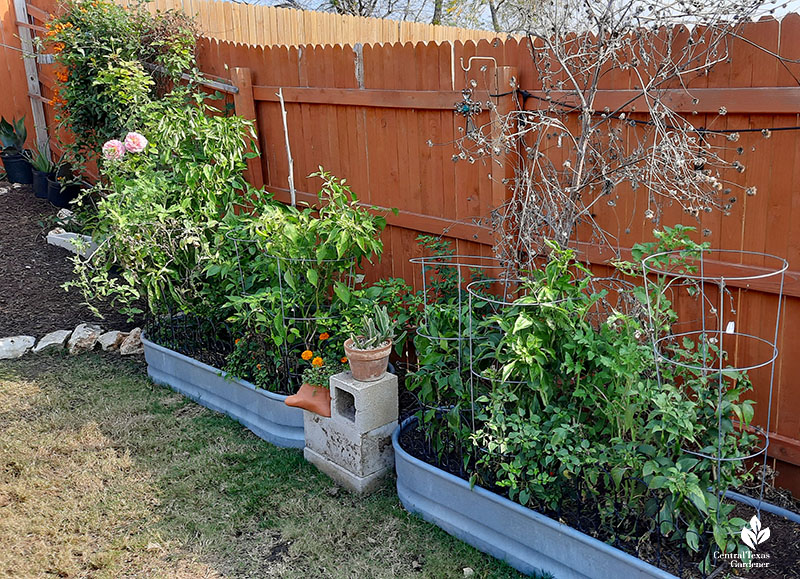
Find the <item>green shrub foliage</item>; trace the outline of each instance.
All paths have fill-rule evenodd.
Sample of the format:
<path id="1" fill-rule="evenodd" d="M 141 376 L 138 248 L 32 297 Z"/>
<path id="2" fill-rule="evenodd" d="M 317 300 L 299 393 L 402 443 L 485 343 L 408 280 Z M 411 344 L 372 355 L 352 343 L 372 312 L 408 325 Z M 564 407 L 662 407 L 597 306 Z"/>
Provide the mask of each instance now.
<path id="1" fill-rule="evenodd" d="M 193 21 L 183 13 L 176 11 L 159 12 L 152 16 L 141 3 L 123 7 L 109 0 L 68 0 L 60 6 L 59 14 L 50 20 L 40 49 L 55 54 L 56 70 L 56 88 L 53 99 L 60 128 L 59 136 L 69 135 L 59 144 L 69 153 L 69 160 L 77 167 L 97 158 L 102 143 L 140 127 L 139 115 L 143 107 L 162 96 L 185 73 L 196 77 L 194 54 L 196 39 Z"/>
<path id="2" fill-rule="evenodd" d="M 732 506 L 718 499 L 717 489 L 735 488 L 748 479 L 742 462 L 717 463 L 691 453 L 716 454 L 721 440 L 723 457 L 745 456 L 757 441 L 746 429 L 753 417 L 753 401 L 743 399 L 752 386 L 744 373 L 724 370 L 721 416 L 717 414 L 717 386 L 720 374 L 661 364 L 658 377 L 651 338 L 667 334 L 676 317 L 669 300 L 654 300 L 653 325 L 645 315 L 646 296 L 640 284 L 625 290 L 628 308 L 609 307 L 608 290 L 599 290 L 590 271 L 576 261 L 573 252 L 551 243 L 547 263 L 521 281 L 510 304 L 473 319 L 473 380 L 456 372 L 454 344 L 418 337 L 416 341 L 421 366 L 411 383 L 427 408 L 418 415 L 435 448 L 452 452 L 454 442 L 464 456 L 464 463 L 473 483 L 499 487 L 520 504 L 557 509 L 572 500 L 596 505 L 599 518 L 624 537 L 626 514 L 647 515 L 663 534 L 694 552 L 701 550 L 703 534 L 712 540 L 703 566 L 710 570 L 710 550 L 729 552 L 737 548 L 735 536 L 745 522 L 731 517 Z M 684 227 L 658 232 L 658 242 L 635 247 L 635 259 L 666 249 L 684 249 L 672 266 L 704 249 L 691 242 Z M 700 343 L 687 339 L 671 345 L 669 355 L 689 365 L 700 365 L 704 357 L 723 355 L 711 340 L 702 335 Z M 618 264 L 627 274 L 640 274 L 638 265 Z M 475 311 L 485 310 L 488 303 L 476 299 Z M 668 281 L 659 278 L 652 281 L 662 289 Z M 444 297 L 440 310 L 453 307 Z"/>

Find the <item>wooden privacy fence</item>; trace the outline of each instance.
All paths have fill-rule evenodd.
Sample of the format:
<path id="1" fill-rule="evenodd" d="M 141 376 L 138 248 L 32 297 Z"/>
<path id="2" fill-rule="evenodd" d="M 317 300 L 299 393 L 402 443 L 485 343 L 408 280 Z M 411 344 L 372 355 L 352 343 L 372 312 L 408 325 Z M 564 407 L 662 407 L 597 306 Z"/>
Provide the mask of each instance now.
<path id="1" fill-rule="evenodd" d="M 262 157 L 250 165 L 249 177 L 255 186 L 264 185 L 282 201 L 289 200 L 289 167 L 279 93 L 283 94 L 298 200 L 313 201 L 319 182 L 305 177 L 321 166 L 346 180 L 364 203 L 400 210 L 396 216 L 387 211 L 384 260 L 367 272 L 371 279 L 389 276 L 417 280 L 420 272 L 407 260 L 420 254 L 415 239 L 422 232 L 451 238 L 459 254 L 492 255 L 492 233 L 478 223 L 508 198 L 500 179 L 511 176 L 513 167 L 452 161 L 465 118 L 454 114 L 454 104 L 462 99 L 461 90 L 476 81 L 476 101 L 494 100 L 500 114 L 514 105 L 507 93 L 511 77 L 534 95 L 540 87 L 524 40 L 412 44 L 309 46 L 251 46 L 203 38 L 197 50 L 201 71 L 228 84 L 237 112 L 256 121 Z M 675 207 L 665 207 L 662 223 L 692 225 L 716 248 L 758 251 L 785 257 L 790 264 L 784 289 L 786 297 L 778 339 L 781 354 L 776 367 L 769 453 L 781 474 L 779 481 L 800 496 L 800 355 L 800 264 L 800 130 L 800 64 L 778 62 L 769 52 L 800 61 L 800 15 L 788 15 L 781 22 L 770 20 L 746 25 L 742 33 L 747 41 L 735 41 L 730 60 L 689 84 L 689 98 L 683 90 L 671 93 L 673 107 L 687 114 L 697 126 L 739 132 L 737 144 L 747 171 L 735 178 L 739 184 L 759 187 L 756 196 L 740 195 L 729 216 L 714 212 L 694 220 Z M 643 219 L 644 193 L 622 190 L 616 206 L 597 209 L 596 221 L 616 238 L 624 257 L 635 243 L 652 239 L 652 223 Z M 734 284 L 737 327 L 754 335 L 773 337 L 777 286 L 769 280 Z M 603 77 L 597 108 L 627 100 L 635 83 L 626 72 Z M 600 272 L 611 251 L 591 243 L 582 231 L 576 243 L 584 259 Z M 717 265 L 727 272 L 759 272 L 764 265 L 761 260 L 746 258 L 737 263 Z M 756 384 L 757 420 L 764 420 L 770 403 L 763 381 Z M 52 71 L 40 66 L 45 100 L 51 95 Z M 460 66 L 474 56 L 492 57 L 497 66 L 486 59 L 466 73 Z M 554 138 L 548 154 L 563 155 Z M 483 112 L 477 122 L 488 122 L 492 113 Z M 34 9 L 40 0 L 33 0 L 32 17 L 46 12 Z M 769 139 L 760 129 L 773 128 Z M 24 82 L 15 79 L 15 94 Z M 534 108 L 536 99 L 529 99 L 526 106 Z M 721 106 L 728 110 L 725 116 L 718 115 Z"/>
<path id="2" fill-rule="evenodd" d="M 151 11 L 177 9 L 195 16 L 199 30 L 204 37 L 253 45 L 311 45 L 435 41 L 477 40 L 496 37 L 494 32 L 428 24 L 424 23 L 344 15 L 322 12 L 229 2 L 204 0 L 154 0 L 147 5 Z M 130 0 L 116 0 L 126 5 Z"/>

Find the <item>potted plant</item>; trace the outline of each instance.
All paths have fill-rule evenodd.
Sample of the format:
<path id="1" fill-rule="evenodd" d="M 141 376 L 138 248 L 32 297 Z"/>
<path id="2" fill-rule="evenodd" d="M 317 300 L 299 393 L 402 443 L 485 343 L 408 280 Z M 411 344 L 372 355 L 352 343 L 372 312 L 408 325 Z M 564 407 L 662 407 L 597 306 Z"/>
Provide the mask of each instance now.
<path id="1" fill-rule="evenodd" d="M 315 413 L 325 417 L 331 417 L 331 400 L 329 388 L 329 381 L 331 376 L 341 373 L 344 369 L 344 359 L 338 360 L 313 353 L 311 350 L 305 350 L 301 355 L 302 360 L 310 364 L 303 372 L 302 376 L 303 382 L 297 394 L 287 397 L 285 401 L 285 405 L 301 408 Z"/>
<path id="2" fill-rule="evenodd" d="M 33 190 L 34 194 L 37 198 L 48 199 L 48 179 L 55 180 L 57 167 L 40 149 L 33 157 L 31 162 Z"/>
<path id="3" fill-rule="evenodd" d="M 3 149 L 0 153 L 8 180 L 12 183 L 31 184 L 33 180 L 31 165 L 23 148 L 27 137 L 27 131 L 24 124 L 25 116 L 18 120 L 13 119 L 10 124 L 4 117 L 0 118 L 0 140 Z"/>
<path id="4" fill-rule="evenodd" d="M 80 182 L 76 180 L 71 169 L 68 165 L 60 165 L 53 175 L 47 178 L 47 197 L 51 204 L 60 208 L 68 208 L 71 201 L 77 197 L 80 191 Z"/>
<path id="5" fill-rule="evenodd" d="M 354 378 L 360 381 L 367 382 L 379 380 L 386 373 L 397 326 L 396 322 L 392 321 L 385 306 L 376 306 L 373 316 L 365 315 L 358 333 L 351 333 L 350 338 L 344 342 L 344 349 Z"/>

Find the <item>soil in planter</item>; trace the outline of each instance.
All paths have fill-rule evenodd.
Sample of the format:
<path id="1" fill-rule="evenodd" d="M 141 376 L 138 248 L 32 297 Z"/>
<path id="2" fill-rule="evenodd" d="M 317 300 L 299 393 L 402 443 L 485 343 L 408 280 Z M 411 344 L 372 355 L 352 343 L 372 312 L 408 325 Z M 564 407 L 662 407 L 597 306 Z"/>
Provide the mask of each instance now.
<path id="1" fill-rule="evenodd" d="M 199 361 L 219 370 L 225 370 L 230 356 L 234 351 L 235 343 L 234 332 L 222 321 L 205 318 L 166 314 L 157 318 L 150 318 L 145 326 L 146 336 L 154 343 Z M 292 382 L 278 372 L 276 377 L 267 384 L 259 384 L 257 378 L 245 371 L 236 377 L 275 394 L 286 395 L 295 394 L 302 383 L 298 374 Z M 255 357 L 256 361 L 266 358 L 266 353 Z"/>
<path id="2" fill-rule="evenodd" d="M 81 304 L 83 298 L 76 290 L 66 291 L 60 286 L 73 278 L 72 254 L 65 249 L 48 244 L 45 238 L 53 217 L 57 211 L 47 200 L 35 198 L 29 185 L 13 188 L 8 182 L 1 182 L 0 186 L 8 190 L 0 199 L 0 292 L 0 337 L 23 334 L 38 337 L 57 329 L 71 329 L 82 322 L 95 322 L 108 329 L 128 330 L 140 324 L 140 320 L 130 321 L 110 307 L 99 307 L 105 319 L 99 319 Z"/>
<path id="3" fill-rule="evenodd" d="M 542 505 L 529 505 L 534 510 L 637 557 L 678 577 L 692 579 L 705 577 L 696 567 L 700 560 L 692 559 L 686 551 L 650 531 L 651 522 L 644 518 L 638 521 L 626 519 L 626 526 L 634 525 L 638 532 L 630 533 L 630 538 L 612 537 L 603 527 L 598 519 L 596 506 L 592 504 L 568 504 L 564 503 L 557 511 Z M 800 525 L 772 514 L 761 512 L 762 527 L 770 527 L 771 537 L 759 552 L 770 553 L 770 567 L 766 569 L 732 569 L 726 564 L 721 565 L 714 577 L 786 578 L 800 576 Z M 440 455 L 432 451 L 423 432 L 415 428 L 407 428 L 400 435 L 400 444 L 411 456 L 465 480 L 469 478 L 464 469 L 462 454 L 452 449 Z M 755 513 L 754 509 L 746 505 L 737 505 L 734 515 L 749 521 Z M 507 489 L 488 484 L 482 484 L 484 488 L 508 499 Z"/>
<path id="4" fill-rule="evenodd" d="M 764 500 L 774 505 L 794 512 L 800 514 L 800 499 L 795 498 L 788 490 L 777 488 L 772 484 L 776 478 L 778 473 L 770 467 L 767 468 L 767 483 L 764 488 Z M 759 482 L 761 478 L 757 478 L 754 482 L 744 488 L 734 489 L 739 493 L 757 500 L 760 498 L 761 488 Z M 754 464 L 755 468 L 760 468 L 760 464 Z M 798 570 L 798 576 L 800 576 L 800 570 Z"/>
<path id="5" fill-rule="evenodd" d="M 762 511 L 760 517 L 762 528 L 768 527 L 770 531 L 770 538 L 758 547 L 758 553 L 769 554 L 769 567 L 749 570 L 726 567 L 720 577 L 726 577 L 725 573 L 735 577 L 746 577 L 756 579 L 787 578 L 800 576 L 800 525 L 777 515 Z M 756 514 L 756 510 L 748 505 L 736 505 L 733 515 L 748 521 Z"/>
<path id="6" fill-rule="evenodd" d="M 222 323 L 211 324 L 206 320 L 193 320 L 179 316 L 166 316 L 156 319 L 149 319 L 145 325 L 147 338 L 157 344 L 219 369 L 223 370 L 234 347 L 234 337 L 229 329 Z M 399 416 L 401 422 L 421 408 L 416 395 L 405 387 L 405 377 L 408 365 L 400 361 L 393 365 L 398 376 L 399 392 Z M 299 373 L 292 382 L 298 384 L 297 388 L 285 386 L 289 380 L 282 378 L 276 378 L 274 387 L 268 389 L 275 394 L 290 395 L 295 393 L 301 382 Z M 254 383 L 252 376 L 239 376 L 245 380 Z"/>

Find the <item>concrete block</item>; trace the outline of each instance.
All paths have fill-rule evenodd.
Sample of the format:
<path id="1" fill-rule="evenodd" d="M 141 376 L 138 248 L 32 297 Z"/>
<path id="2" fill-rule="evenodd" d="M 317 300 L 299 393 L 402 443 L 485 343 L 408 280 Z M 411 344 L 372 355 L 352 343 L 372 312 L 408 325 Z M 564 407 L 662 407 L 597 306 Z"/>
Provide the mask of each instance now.
<path id="1" fill-rule="evenodd" d="M 365 433 L 390 423 L 396 423 L 398 418 L 398 385 L 396 376 L 388 373 L 378 381 L 370 382 L 361 382 L 354 379 L 351 373 L 347 371 L 334 376 L 330 378 L 331 404 L 331 419 L 338 424 L 349 425 L 354 425 L 356 431 Z"/>
<path id="2" fill-rule="evenodd" d="M 365 495 L 375 491 L 380 487 L 383 480 L 391 471 L 389 470 L 384 470 L 365 476 L 359 476 L 338 465 L 307 447 L 303 450 L 305 459 L 331 478 L 342 487 L 351 492 L 361 495 Z"/>
<path id="3" fill-rule="evenodd" d="M 87 258 L 92 256 L 94 252 L 98 249 L 98 244 L 94 242 L 90 236 L 65 231 L 61 228 L 57 228 L 48 233 L 47 238 L 47 243 L 66 249 L 71 252 Z"/>
<path id="4" fill-rule="evenodd" d="M 310 412 L 304 412 L 305 446 L 310 450 L 359 477 L 366 477 L 381 471 L 394 469 L 394 458 L 391 437 L 397 425 L 397 420 L 367 432 L 359 432 L 353 424 L 338 422 L 332 418 L 326 418 Z"/>

